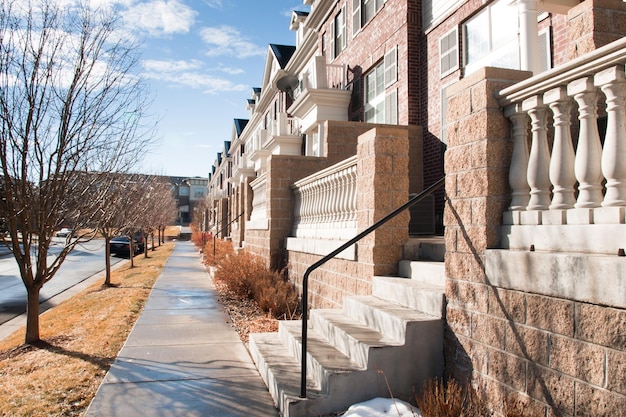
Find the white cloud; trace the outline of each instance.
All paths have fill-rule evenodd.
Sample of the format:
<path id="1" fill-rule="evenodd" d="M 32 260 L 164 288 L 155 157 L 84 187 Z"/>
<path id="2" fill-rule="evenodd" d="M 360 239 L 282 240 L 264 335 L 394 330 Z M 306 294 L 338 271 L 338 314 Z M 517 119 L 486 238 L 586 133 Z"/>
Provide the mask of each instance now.
<path id="1" fill-rule="evenodd" d="M 122 13 L 123 18 L 127 25 L 145 31 L 154 36 L 174 34 L 177 33 L 188 33 L 194 22 L 197 12 L 187 6 L 179 0 L 150 0 L 150 1 L 135 4 Z"/>
<path id="2" fill-rule="evenodd" d="M 162 73 L 181 72 L 201 69 L 202 65 L 203 65 L 201 61 L 195 60 L 179 60 L 175 61 L 155 60 L 144 60 L 142 64 L 145 70 L 149 72 L 158 72 Z"/>
<path id="3" fill-rule="evenodd" d="M 222 0 L 203 0 L 203 4 L 204 3 L 209 7 L 218 9 L 222 7 Z"/>
<path id="4" fill-rule="evenodd" d="M 195 60 L 185 61 L 145 60 L 143 64 L 144 71 L 142 75 L 146 78 L 159 81 L 164 82 L 170 85 L 187 87 L 200 90 L 206 94 L 213 94 L 236 91 L 246 91 L 249 87 L 242 84 L 237 84 L 227 79 L 213 76 L 202 71 L 204 65 L 199 61 Z"/>
<path id="5" fill-rule="evenodd" d="M 207 44 L 209 48 L 206 53 L 209 56 L 215 56 L 228 55 L 243 58 L 254 56 L 265 55 L 266 49 L 257 45 L 247 40 L 235 27 L 224 25 L 217 27 L 206 27 L 201 30 L 200 35 L 203 41 Z"/>
<path id="6" fill-rule="evenodd" d="M 241 74 L 245 72 L 243 69 L 239 68 L 225 66 L 223 65 L 218 66 L 218 70 L 227 74 L 232 75 L 236 75 Z"/>

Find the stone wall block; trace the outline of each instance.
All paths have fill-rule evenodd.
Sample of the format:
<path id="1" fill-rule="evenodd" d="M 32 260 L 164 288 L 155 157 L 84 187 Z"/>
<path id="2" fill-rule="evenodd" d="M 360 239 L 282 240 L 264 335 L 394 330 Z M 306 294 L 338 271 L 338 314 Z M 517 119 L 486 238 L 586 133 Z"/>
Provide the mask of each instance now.
<path id="1" fill-rule="evenodd" d="M 452 279 L 464 280 L 474 282 L 479 282 L 483 283 L 487 282 L 484 269 L 484 259 L 476 254 L 455 252 L 453 253 L 446 253 L 446 277 Z M 447 237 L 448 233 L 446 231 L 446 242 L 449 241 Z"/>
<path id="2" fill-rule="evenodd" d="M 495 350 L 491 350 L 489 357 L 489 368 L 488 373 L 490 376 L 503 383 L 510 386 L 519 391 L 526 391 L 526 385 L 527 361 L 519 357 Z"/>
<path id="3" fill-rule="evenodd" d="M 626 409 L 626 397 L 622 396 L 582 383 L 576 383 L 575 391 L 576 401 L 576 407 L 577 415 L 582 416 L 623 416 Z"/>
<path id="4" fill-rule="evenodd" d="M 471 313 L 466 310 L 448 305 L 446 311 L 446 319 L 447 325 L 455 334 L 462 335 L 467 337 L 471 336 Z"/>
<path id="5" fill-rule="evenodd" d="M 530 396 L 553 406 L 551 411 L 554 415 L 573 416 L 575 408 L 575 380 L 561 373 L 530 363 L 528 376 L 527 391 Z"/>
<path id="6" fill-rule="evenodd" d="M 473 283 L 465 281 L 459 281 L 458 284 L 459 298 L 458 302 L 461 307 L 466 309 L 483 313 L 487 313 L 488 307 L 489 288 L 486 285 L 482 284 Z"/>
<path id="7" fill-rule="evenodd" d="M 475 340 L 504 351 L 505 343 L 505 335 L 506 325 L 505 321 L 485 314 L 476 313 L 472 313 L 472 332 L 471 337 Z"/>
<path id="8" fill-rule="evenodd" d="M 511 322 L 509 322 L 506 331 L 506 351 L 541 365 L 548 365 L 549 339 L 549 333 Z"/>
<path id="9" fill-rule="evenodd" d="M 626 352 L 622 351 L 607 350 L 607 388 L 610 390 L 620 394 L 626 396 Z"/>
<path id="10" fill-rule="evenodd" d="M 513 291 L 495 287 L 490 287 L 488 304 L 489 304 L 488 312 L 492 315 L 517 323 L 524 324 L 526 321 L 526 301 L 523 293 L 517 291 Z"/>
<path id="11" fill-rule="evenodd" d="M 616 350 L 626 351 L 626 310 L 605 307 L 582 303 L 577 303 L 575 318 L 576 338 L 582 340 L 599 344 Z M 602 322 L 602 332 L 598 332 L 598 324 Z"/>
<path id="12" fill-rule="evenodd" d="M 549 361 L 552 368 L 582 380 L 599 386 L 604 384 L 605 372 L 605 350 L 600 347 L 573 339 L 561 336 L 553 335 L 551 339 L 550 357 Z"/>
<path id="13" fill-rule="evenodd" d="M 456 95 L 449 97 L 448 101 L 447 114 L 447 120 L 457 120 L 470 115 L 472 112 L 472 107 L 471 92 L 468 88 L 468 90 L 463 91 Z"/>
<path id="14" fill-rule="evenodd" d="M 573 337 L 575 325 L 574 320 L 574 303 L 566 300 L 560 300 L 553 298 L 530 294 L 526 294 L 527 312 L 527 317 L 526 324 L 533 327 L 566 336 Z"/>

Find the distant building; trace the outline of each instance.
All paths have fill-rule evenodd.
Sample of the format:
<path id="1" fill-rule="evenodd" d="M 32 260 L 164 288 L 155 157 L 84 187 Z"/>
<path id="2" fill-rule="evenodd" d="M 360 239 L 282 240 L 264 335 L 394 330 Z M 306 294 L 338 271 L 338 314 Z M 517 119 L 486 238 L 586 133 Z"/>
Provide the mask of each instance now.
<path id="1" fill-rule="evenodd" d="M 172 177 L 167 177 L 173 186 L 172 190 L 177 203 L 178 211 L 177 224 L 188 225 L 191 220 L 191 214 L 196 206 L 205 201 L 207 193 L 208 178 L 196 177 Z"/>

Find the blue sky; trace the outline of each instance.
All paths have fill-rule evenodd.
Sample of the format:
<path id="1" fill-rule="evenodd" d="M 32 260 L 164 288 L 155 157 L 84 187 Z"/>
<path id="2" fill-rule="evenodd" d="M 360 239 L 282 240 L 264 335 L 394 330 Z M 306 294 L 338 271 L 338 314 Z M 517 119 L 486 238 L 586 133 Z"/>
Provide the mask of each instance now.
<path id="1" fill-rule="evenodd" d="M 289 30 L 291 12 L 295 9 L 307 10 L 300 0 L 112 0 L 118 3 L 125 23 L 144 39 L 142 53 L 142 75 L 147 78 L 154 97 L 152 112 L 160 117 L 157 135 L 161 141 L 153 152 L 145 156 L 142 166 L 150 173 L 178 176 L 206 176 L 225 140 L 230 140 L 234 118 L 248 118 L 246 99 L 251 98 L 251 87 L 260 87 L 269 43 L 295 45 L 295 32 Z"/>

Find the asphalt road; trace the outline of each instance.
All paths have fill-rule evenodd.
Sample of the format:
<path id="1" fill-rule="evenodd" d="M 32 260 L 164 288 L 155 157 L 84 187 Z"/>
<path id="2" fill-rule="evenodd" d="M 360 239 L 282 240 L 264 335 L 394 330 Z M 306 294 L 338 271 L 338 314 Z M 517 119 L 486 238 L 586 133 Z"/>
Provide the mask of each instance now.
<path id="1" fill-rule="evenodd" d="M 105 249 L 103 240 L 96 240 L 78 245 L 68 256 L 59 271 L 42 289 L 40 295 L 40 302 L 44 302 L 92 276 L 101 273 L 105 267 Z M 18 268 L 15 259 L 10 255 L 0 257 L 0 324 L 4 323 L 26 311 L 26 290 L 20 277 Z M 111 260 L 112 266 L 124 259 L 113 256 Z M 53 247 L 50 252 L 54 253 L 58 248 Z M 60 244 L 63 238 L 56 238 Z"/>

